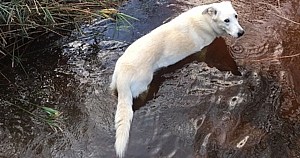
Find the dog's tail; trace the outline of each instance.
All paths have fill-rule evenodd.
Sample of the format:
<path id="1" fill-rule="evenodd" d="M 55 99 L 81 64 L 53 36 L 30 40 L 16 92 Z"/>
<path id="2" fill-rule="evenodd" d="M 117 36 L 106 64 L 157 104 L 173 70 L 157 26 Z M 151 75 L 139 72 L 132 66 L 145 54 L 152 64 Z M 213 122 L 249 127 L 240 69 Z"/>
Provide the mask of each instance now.
<path id="1" fill-rule="evenodd" d="M 132 102 L 133 104 L 132 98 L 133 100 L 132 94 L 129 83 L 124 83 L 124 80 L 121 80 L 122 83 L 117 83 L 118 95 L 118 102 L 117 109 L 115 117 L 116 138 L 115 147 L 117 156 L 121 158 L 123 157 L 127 148 L 128 141 L 129 139 L 129 135 L 131 123 L 133 117 Z"/>

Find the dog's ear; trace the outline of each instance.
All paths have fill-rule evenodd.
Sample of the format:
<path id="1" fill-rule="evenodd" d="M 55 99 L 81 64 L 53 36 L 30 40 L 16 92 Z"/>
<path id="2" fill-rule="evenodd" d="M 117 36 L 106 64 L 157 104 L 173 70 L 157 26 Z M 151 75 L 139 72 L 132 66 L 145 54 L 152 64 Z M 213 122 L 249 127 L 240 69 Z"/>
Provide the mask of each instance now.
<path id="1" fill-rule="evenodd" d="M 203 16 L 205 14 L 211 15 L 209 16 L 213 17 L 217 15 L 217 10 L 215 8 L 211 7 L 210 7 L 206 9 L 202 12 Z"/>

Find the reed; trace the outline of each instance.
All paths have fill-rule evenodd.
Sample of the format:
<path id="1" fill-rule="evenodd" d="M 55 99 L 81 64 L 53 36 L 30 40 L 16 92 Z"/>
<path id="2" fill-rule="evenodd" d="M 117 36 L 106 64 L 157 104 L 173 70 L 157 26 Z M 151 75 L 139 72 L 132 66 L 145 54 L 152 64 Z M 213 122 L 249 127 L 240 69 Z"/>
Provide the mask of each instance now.
<path id="1" fill-rule="evenodd" d="M 134 18 L 119 12 L 116 8 L 125 0 L 51 0 L 5 0 L 0 3 L 0 59 L 7 57 L 10 57 L 11 61 L 11 67 L 16 67 L 14 66 L 21 62 L 21 58 L 24 52 L 24 48 L 38 40 L 40 38 L 50 33 L 53 33 L 59 36 L 64 36 L 72 30 L 75 29 L 80 29 L 79 25 L 83 22 L 87 22 L 95 18 L 110 18 L 116 20 L 118 24 L 130 25 L 128 18 Z"/>

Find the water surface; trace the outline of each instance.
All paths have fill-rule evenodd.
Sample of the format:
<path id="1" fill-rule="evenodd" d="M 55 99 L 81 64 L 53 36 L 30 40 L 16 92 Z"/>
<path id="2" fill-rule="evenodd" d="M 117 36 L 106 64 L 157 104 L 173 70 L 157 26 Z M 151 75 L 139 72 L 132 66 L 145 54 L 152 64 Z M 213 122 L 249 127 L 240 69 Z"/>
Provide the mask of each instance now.
<path id="1" fill-rule="evenodd" d="M 172 66 L 161 70 L 156 73 L 150 87 L 150 92 L 145 96 L 136 100 L 134 106 L 135 111 L 131 131 L 130 139 L 126 157 L 130 158 L 137 157 L 208 157 L 215 158 L 266 157 L 271 158 L 298 157 L 300 153 L 300 75 L 299 45 L 300 37 L 300 0 L 283 1 L 263 1 L 254 0 L 246 1 L 241 0 L 232 2 L 239 14 L 240 22 L 247 32 L 242 38 L 234 39 L 228 36 L 217 39 L 203 51 L 195 54 Z M 121 10 L 141 20 L 132 22 L 133 28 L 129 27 L 126 31 L 115 31 L 115 26 L 110 20 L 96 20 L 91 24 L 83 26 L 85 35 L 74 32 L 70 37 L 63 40 L 60 48 L 34 58 L 28 58 L 24 65 L 29 77 L 20 69 L 7 73 L 10 83 L 4 78 L 0 88 L 0 103 L 1 107 L 0 122 L 0 157 L 26 157 L 30 158 L 53 157 L 79 158 L 83 157 L 108 158 L 115 157 L 114 144 L 114 116 L 117 101 L 108 88 L 115 62 L 122 54 L 129 44 L 138 38 L 187 9 L 197 5 L 203 4 L 204 1 L 159 0 L 141 1 L 132 0 L 125 4 Z M 60 110 L 63 114 L 59 124 L 63 131 L 56 132 L 36 118 L 21 110 L 18 106 L 38 115 L 43 114 L 40 110 L 27 102 L 39 105 L 48 106 Z"/>

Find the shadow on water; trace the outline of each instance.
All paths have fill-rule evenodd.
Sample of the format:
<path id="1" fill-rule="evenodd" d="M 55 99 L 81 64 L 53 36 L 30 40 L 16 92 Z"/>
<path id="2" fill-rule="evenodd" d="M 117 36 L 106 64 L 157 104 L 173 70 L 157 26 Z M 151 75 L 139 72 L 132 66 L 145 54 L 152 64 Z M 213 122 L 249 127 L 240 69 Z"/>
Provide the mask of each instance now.
<path id="1" fill-rule="evenodd" d="M 217 158 L 264 157 L 271 158 L 300 157 L 300 98 L 300 79 L 299 55 L 300 25 L 296 22 L 300 21 L 299 0 L 285 1 L 260 1 L 256 0 L 246 1 L 232 1 L 238 13 L 241 24 L 247 32 L 242 38 L 236 39 L 227 36 L 217 39 L 208 47 L 176 64 L 156 72 L 147 95 L 136 99 L 134 106 L 135 111 L 126 158 L 170 157 L 179 158 L 201 157 Z M 68 38 L 62 40 L 61 50 L 51 51 L 51 56 L 43 55 L 24 62 L 29 78 L 18 69 L 6 76 L 12 81 L 7 85 L 1 85 L 0 96 L 1 113 L 0 118 L 0 157 L 27 157 L 34 158 L 63 157 L 72 158 L 87 157 L 92 158 L 96 157 L 107 158 L 115 157 L 114 144 L 114 115 L 117 101 L 108 88 L 115 63 L 130 43 L 181 12 L 205 1 L 134 0 L 128 2 L 122 7 L 122 11 L 141 20 L 132 22 L 133 28 L 129 27 L 126 31 L 115 32 L 116 25 L 108 20 L 96 20 L 91 24 L 83 25 L 84 35 L 75 32 Z M 53 107 L 64 113 L 59 121 L 63 132 L 55 132 L 40 120 L 12 105 L 16 105 L 38 115 L 44 115 L 39 109 L 19 100 L 25 100 L 38 105 Z"/>

